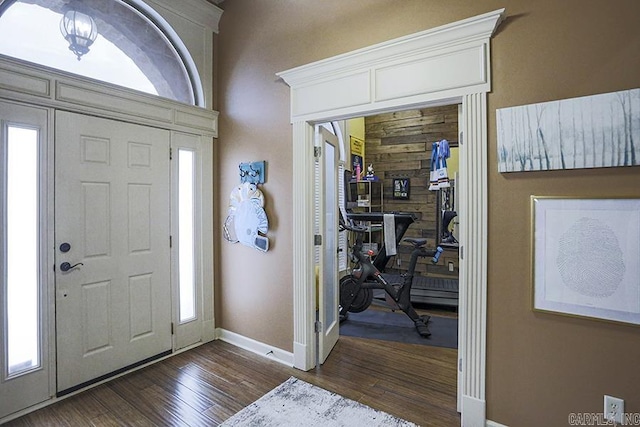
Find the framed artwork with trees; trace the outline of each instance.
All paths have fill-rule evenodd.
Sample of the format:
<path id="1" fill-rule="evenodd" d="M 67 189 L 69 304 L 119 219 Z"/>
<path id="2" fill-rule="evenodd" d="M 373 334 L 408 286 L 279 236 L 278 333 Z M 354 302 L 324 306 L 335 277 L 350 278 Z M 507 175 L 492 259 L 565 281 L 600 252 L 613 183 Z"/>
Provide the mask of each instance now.
<path id="1" fill-rule="evenodd" d="M 498 109 L 496 113 L 497 128 L 498 172 L 541 171 L 550 170 L 631 166 L 640 165 L 640 88 L 622 91 L 541 103 Z"/>

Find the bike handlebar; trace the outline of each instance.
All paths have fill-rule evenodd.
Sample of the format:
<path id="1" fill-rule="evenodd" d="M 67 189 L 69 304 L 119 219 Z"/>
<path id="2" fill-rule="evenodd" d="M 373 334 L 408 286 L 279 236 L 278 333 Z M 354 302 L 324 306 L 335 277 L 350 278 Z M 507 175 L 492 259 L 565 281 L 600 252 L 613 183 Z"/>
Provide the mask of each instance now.
<path id="1" fill-rule="evenodd" d="M 343 219 L 340 215 L 339 223 L 339 227 L 341 230 L 346 230 L 358 233 L 363 233 L 368 230 L 366 226 L 361 226 L 355 225 L 351 220 L 349 226 Z M 433 264 L 437 264 L 444 249 L 438 245 L 432 258 L 431 261 Z"/>
<path id="2" fill-rule="evenodd" d="M 365 226 L 358 226 L 351 223 L 351 225 L 347 225 L 340 217 L 339 226 L 339 227 L 345 230 L 351 231 L 359 233 L 363 233 L 367 231 L 367 227 Z"/>

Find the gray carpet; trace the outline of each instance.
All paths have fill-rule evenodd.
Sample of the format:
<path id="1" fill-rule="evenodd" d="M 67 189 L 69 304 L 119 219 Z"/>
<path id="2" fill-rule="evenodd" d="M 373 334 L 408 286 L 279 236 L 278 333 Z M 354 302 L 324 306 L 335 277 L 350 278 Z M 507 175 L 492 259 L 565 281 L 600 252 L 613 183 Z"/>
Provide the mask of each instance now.
<path id="1" fill-rule="evenodd" d="M 221 424 L 221 427 L 243 427 L 247 426 L 260 427 L 317 427 L 365 426 L 370 427 L 417 427 L 416 425 L 381 411 L 376 410 L 358 402 L 348 399 L 293 377 L 289 379 Z"/>
<path id="2" fill-rule="evenodd" d="M 432 316 L 428 324 L 431 334 L 430 338 L 425 338 L 419 335 L 412 321 L 407 315 L 400 311 L 393 311 L 370 308 L 360 313 L 349 313 L 348 319 L 340 324 L 340 335 L 409 343 L 451 348 L 457 348 L 458 342 L 458 323 L 456 318 Z"/>

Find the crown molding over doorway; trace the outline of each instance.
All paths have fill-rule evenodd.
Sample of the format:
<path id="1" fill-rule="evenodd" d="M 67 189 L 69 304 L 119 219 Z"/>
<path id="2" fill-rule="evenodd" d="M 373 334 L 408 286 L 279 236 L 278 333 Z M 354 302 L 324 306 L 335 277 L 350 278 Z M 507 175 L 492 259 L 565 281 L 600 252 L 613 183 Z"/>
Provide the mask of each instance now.
<path id="1" fill-rule="evenodd" d="M 503 18 L 505 9 L 495 11 L 375 45 L 278 73 L 291 88 L 291 121 L 293 125 L 293 238 L 294 312 L 294 366 L 305 371 L 315 366 L 315 338 L 313 324 L 315 319 L 313 245 L 313 180 L 309 175 L 313 169 L 314 123 L 412 108 L 457 103 L 462 103 L 461 171 L 459 180 L 461 257 L 460 264 L 459 375 L 458 382 L 459 409 L 464 426 L 485 426 L 487 252 L 487 118 L 486 95 L 491 89 L 490 62 L 490 39 Z"/>
<path id="2" fill-rule="evenodd" d="M 463 94 L 486 92 L 490 91 L 489 39 L 503 18 L 504 9 L 492 12 L 399 38 L 277 73 L 291 88 L 291 122 L 327 120 L 329 114 L 335 119 L 366 113 L 371 114 L 381 111 L 418 106 L 434 102 L 441 104 L 451 101 L 458 101 Z"/>

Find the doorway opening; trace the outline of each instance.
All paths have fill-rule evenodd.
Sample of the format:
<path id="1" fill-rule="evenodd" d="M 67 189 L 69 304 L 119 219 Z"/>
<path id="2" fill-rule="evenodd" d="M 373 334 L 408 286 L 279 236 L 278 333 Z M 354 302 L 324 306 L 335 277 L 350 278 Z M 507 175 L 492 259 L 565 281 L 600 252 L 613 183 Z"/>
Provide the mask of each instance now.
<path id="1" fill-rule="evenodd" d="M 363 223 L 369 230 L 364 236 L 364 250 L 370 251 L 372 259 L 387 280 L 398 289 L 407 275 L 413 276 L 410 301 L 420 316 L 429 316 L 428 326 L 432 335 L 427 339 L 418 334 L 411 319 L 403 313 L 391 296 L 381 289 L 367 290 L 368 299 L 365 305 L 355 307 L 341 324 L 341 335 L 451 348 L 458 349 L 459 257 L 457 204 L 455 190 L 459 167 L 459 104 L 406 110 L 346 120 L 347 162 L 348 169 L 345 175 L 345 203 L 342 205 L 347 213 L 366 213 L 379 214 L 393 212 L 407 214 L 413 219 L 403 236 L 396 236 L 398 243 L 391 251 L 386 251 L 384 223 Z M 419 257 L 413 269 L 411 262 L 413 247 L 405 238 L 426 240 L 425 248 L 435 249 L 438 245 L 444 249 L 438 263 L 433 264 L 430 257 Z M 440 188 L 430 185 L 430 173 L 439 154 L 448 171 L 448 180 Z M 434 151 L 432 146 L 446 140 L 447 150 Z M 350 253 L 354 238 L 353 234 L 345 250 Z M 360 178 L 356 176 L 358 165 L 362 165 Z M 355 264 L 351 262 L 345 274 L 350 273 Z"/>
<path id="2" fill-rule="evenodd" d="M 457 103 L 462 105 L 461 179 L 459 184 L 460 208 L 465 214 L 460 223 L 460 270 L 461 308 L 458 371 L 458 407 L 464 424 L 480 424 L 486 421 L 485 379 L 486 375 L 487 215 L 487 93 L 491 90 L 490 67 L 490 39 L 503 18 L 505 10 L 501 9 L 278 73 L 291 88 L 291 106 L 293 170 L 293 216 L 294 256 L 293 260 L 294 304 L 294 366 L 307 371 L 315 365 L 314 300 L 313 227 L 313 180 L 308 178 L 313 167 L 314 124 L 343 118 L 397 111 L 409 108 L 435 106 Z"/>

